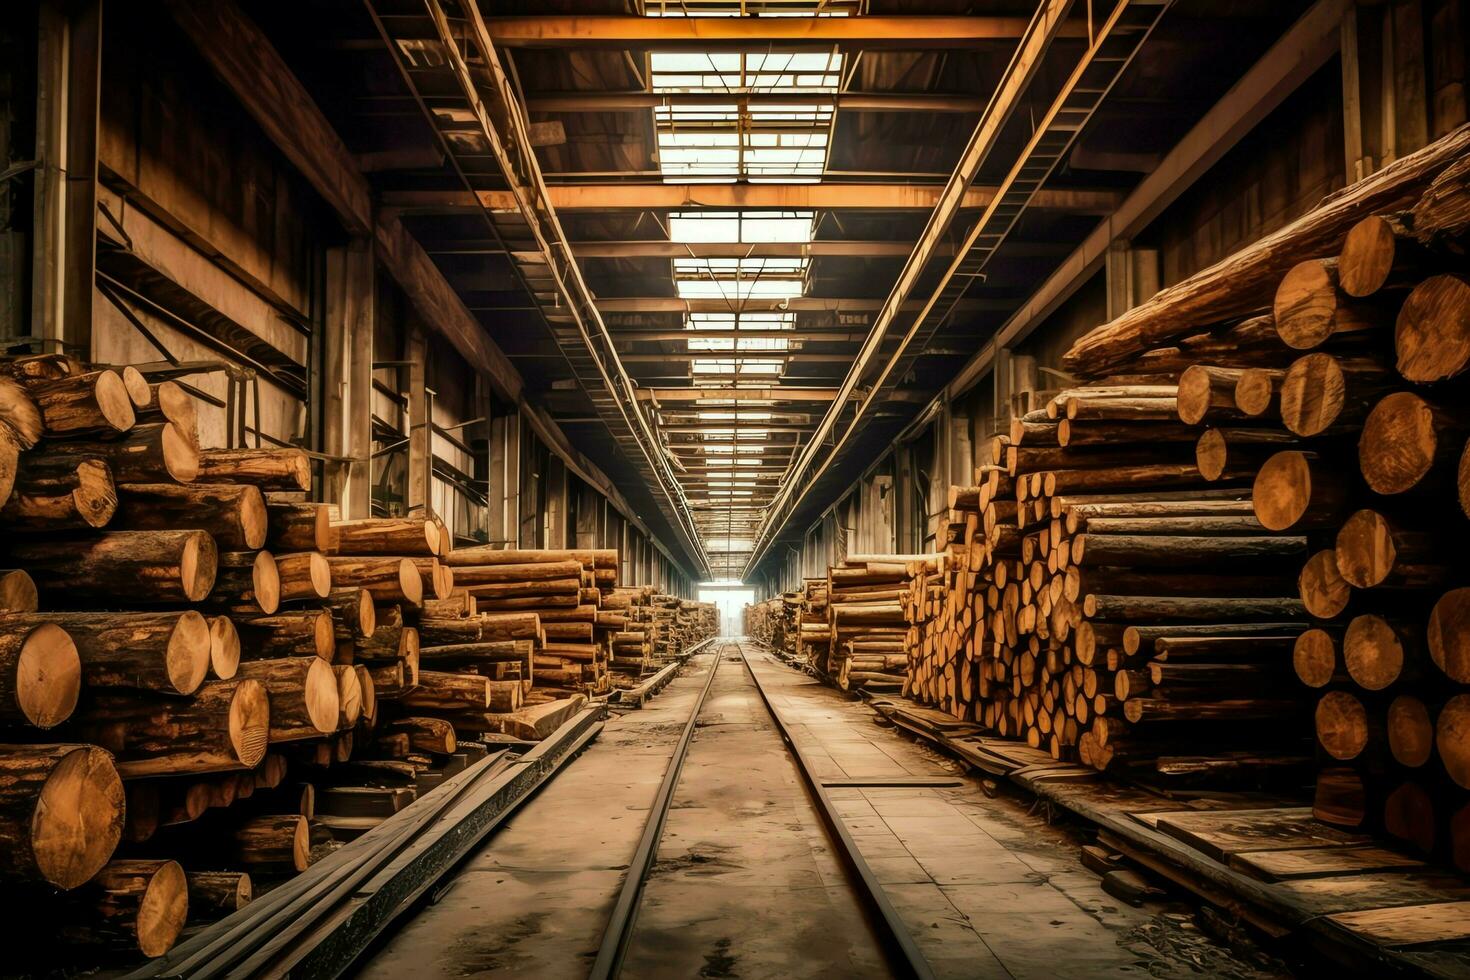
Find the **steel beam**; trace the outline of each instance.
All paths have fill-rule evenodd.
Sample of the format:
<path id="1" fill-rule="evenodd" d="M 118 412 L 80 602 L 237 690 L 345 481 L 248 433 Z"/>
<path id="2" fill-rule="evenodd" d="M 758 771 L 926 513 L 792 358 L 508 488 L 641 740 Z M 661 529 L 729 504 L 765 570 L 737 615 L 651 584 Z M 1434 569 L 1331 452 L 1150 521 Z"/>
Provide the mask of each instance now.
<path id="1" fill-rule="evenodd" d="M 777 386 L 765 388 L 639 388 L 638 393 L 640 400 L 657 400 L 661 402 L 718 401 L 724 400 L 747 401 L 751 400 L 768 401 L 829 401 L 837 395 L 837 388 L 785 388 Z M 861 397 L 856 393 L 849 397 Z"/>
<path id="2" fill-rule="evenodd" d="M 677 297 L 603 297 L 596 300 L 598 310 L 603 313 L 770 312 L 816 312 L 849 313 L 872 312 L 879 309 L 884 300 L 872 298 L 795 296 L 785 299 L 749 299 L 738 301 L 718 298 L 684 299 Z M 958 309 L 965 312 L 1009 312 L 1014 306 L 1014 301 L 1004 300 L 972 299 L 961 301 Z M 916 301 L 899 306 L 899 312 L 917 312 L 922 306 Z"/>
<path id="3" fill-rule="evenodd" d="M 616 211 L 720 209 L 725 210 L 856 210 L 889 211 L 932 210 L 945 192 L 944 186 L 900 183 L 709 183 L 617 182 L 548 185 L 546 198 L 556 211 Z M 494 212 L 518 212 L 517 196 L 510 190 L 397 190 L 382 193 L 383 205 L 410 213 L 449 213 L 484 209 Z M 1124 196 L 1120 190 L 1102 188 L 1046 189 L 1037 193 L 1033 207 L 1086 214 L 1109 214 Z M 959 209 L 985 208 L 994 200 L 997 187 L 973 186 L 956 202 Z"/>
<path id="4" fill-rule="evenodd" d="M 981 42 L 1011 42 L 1021 37 L 1028 23 L 1024 17 L 934 16 L 778 17 L 650 17 L 627 15 L 544 15 L 488 18 L 484 21 L 494 44 L 505 47 L 685 49 L 702 50 L 717 46 L 809 46 L 821 48 L 839 45 L 900 50 L 968 47 Z M 1066 29 L 1069 36 L 1085 36 L 1086 24 L 1074 24 Z"/>
<path id="5" fill-rule="evenodd" d="M 638 111 L 665 107 L 718 106 L 834 106 L 838 109 L 881 112 L 979 113 L 984 107 L 984 101 L 974 96 L 920 93 L 853 92 L 814 94 L 773 91 L 738 93 L 669 93 L 626 91 L 622 92 L 549 92 L 530 94 L 526 100 L 527 109 L 534 112 L 563 113 L 590 113 L 616 111 Z"/>

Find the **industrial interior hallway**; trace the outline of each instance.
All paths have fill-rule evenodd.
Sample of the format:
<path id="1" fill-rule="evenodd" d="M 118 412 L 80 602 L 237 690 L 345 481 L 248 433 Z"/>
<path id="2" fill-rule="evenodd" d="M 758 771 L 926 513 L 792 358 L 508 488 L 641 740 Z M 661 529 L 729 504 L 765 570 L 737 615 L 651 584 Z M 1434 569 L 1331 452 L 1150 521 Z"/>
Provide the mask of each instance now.
<path id="1" fill-rule="evenodd" d="M 757 692 L 756 678 L 823 780 L 837 803 L 843 820 L 936 977 L 1273 976 L 1285 972 L 1252 950 L 1228 950 L 1205 937 L 1182 907 L 1150 904 L 1136 910 L 1103 892 L 1098 878 L 1079 864 L 1077 840 L 1017 799 L 999 795 L 953 762 L 873 722 L 877 715 L 747 642 L 738 645 L 716 641 L 644 708 L 615 715 L 581 757 L 510 819 L 360 970 L 361 978 L 506 976 L 559 978 L 587 976 L 675 743 L 719 658 L 718 670 L 702 709 L 636 920 L 621 975 L 628 977 L 876 977 L 892 975 L 790 757 Z"/>

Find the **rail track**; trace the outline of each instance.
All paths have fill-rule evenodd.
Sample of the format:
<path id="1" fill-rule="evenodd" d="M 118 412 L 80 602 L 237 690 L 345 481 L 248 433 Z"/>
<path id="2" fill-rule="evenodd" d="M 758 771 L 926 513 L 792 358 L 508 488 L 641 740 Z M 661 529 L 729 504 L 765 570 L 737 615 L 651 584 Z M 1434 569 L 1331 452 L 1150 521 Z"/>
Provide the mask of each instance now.
<path id="1" fill-rule="evenodd" d="M 796 742 L 747 659 L 746 646 L 758 646 L 749 640 L 719 640 L 704 685 L 693 705 L 667 767 L 622 886 L 618 894 L 589 975 L 590 980 L 610 980 L 617 977 L 635 931 L 644 886 L 658 857 L 659 846 L 692 738 L 721 664 L 739 662 L 746 672 L 805 785 L 812 805 L 823 825 L 834 854 L 838 856 L 847 875 L 849 885 L 864 910 L 875 939 L 895 976 L 926 979 L 934 976 L 929 965 L 858 848 L 828 792 L 800 745 Z"/>

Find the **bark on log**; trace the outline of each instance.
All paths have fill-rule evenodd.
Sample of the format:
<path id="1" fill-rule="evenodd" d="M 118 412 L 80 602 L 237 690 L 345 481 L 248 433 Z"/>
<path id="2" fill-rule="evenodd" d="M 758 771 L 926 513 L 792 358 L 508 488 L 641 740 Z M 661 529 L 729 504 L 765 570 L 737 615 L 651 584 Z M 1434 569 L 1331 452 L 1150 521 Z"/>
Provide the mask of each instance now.
<path id="1" fill-rule="evenodd" d="M 345 641 L 357 642 L 371 638 L 376 630 L 376 609 L 371 592 L 360 588 L 332 589 L 323 605 L 331 612 L 336 639 L 340 642 Z"/>
<path id="2" fill-rule="evenodd" d="M 329 557 L 333 587 L 353 587 L 366 589 L 380 602 L 404 604 L 417 607 L 423 599 L 423 584 L 421 576 L 411 560 L 404 558 L 380 557 Z"/>
<path id="3" fill-rule="evenodd" d="M 187 881 L 182 867 L 173 860 L 134 860 L 112 860 L 82 888 L 67 898 L 67 910 L 78 913 L 62 930 L 61 936 L 67 943 L 100 944 L 139 952 L 148 957 L 161 956 L 172 948 L 188 918 L 189 898 Z"/>
<path id="4" fill-rule="evenodd" d="M 1405 214 L 1380 214 L 1364 218 L 1355 224 L 1346 235 L 1339 261 L 1339 281 L 1344 292 L 1353 297 L 1367 297 L 1392 284 L 1403 281 L 1435 265 L 1431 253 L 1416 242 L 1410 223 L 1411 217 Z"/>
<path id="5" fill-rule="evenodd" d="M 226 552 L 219 555 L 215 582 L 208 599 L 213 604 L 226 606 L 237 612 L 273 614 L 278 610 L 281 598 L 279 571 L 272 553 L 265 551 L 247 552 Z"/>
<path id="6" fill-rule="evenodd" d="M 274 555 L 280 587 L 281 602 L 304 601 L 315 601 L 327 598 L 331 591 L 333 583 L 330 564 L 322 554 L 313 551 Z"/>
<path id="7" fill-rule="evenodd" d="M 313 503 L 282 503 L 268 502 L 266 506 L 268 517 L 267 546 L 274 551 L 285 552 L 326 552 L 329 544 L 329 510 L 327 504 Z"/>
<path id="8" fill-rule="evenodd" d="M 150 605 L 199 601 L 209 594 L 215 578 L 217 554 L 213 539 L 202 530 L 177 530 L 169 531 L 115 531 L 80 540 L 44 540 L 12 542 L 10 558 L 25 566 L 50 601 L 72 604 L 89 601 L 116 603 L 119 596 L 126 596 L 132 601 Z"/>
<path id="9" fill-rule="evenodd" d="M 489 682 L 486 678 L 478 675 L 426 670 L 419 670 L 417 686 L 405 693 L 400 702 L 409 712 L 453 712 L 467 710 L 488 710 L 490 702 Z"/>
<path id="10" fill-rule="evenodd" d="M 209 625 L 201 614 L 193 610 L 182 612 L 137 613 L 133 612 L 70 612 L 15 614 L 0 617 L 0 644 L 12 630 L 29 630 L 48 624 L 65 631 L 79 660 L 80 680 L 87 688 L 127 688 L 174 695 L 192 695 L 204 681 L 210 668 L 211 642 Z M 63 664 L 49 664 L 37 675 L 60 679 L 69 673 Z"/>
<path id="11" fill-rule="evenodd" d="M 263 491 L 309 491 L 311 487 L 310 459 L 303 450 L 292 448 L 273 449 L 216 449 L 203 451 L 199 454 L 197 483 L 251 484 Z"/>
<path id="12" fill-rule="evenodd" d="M 108 861 L 121 839 L 124 822 L 125 791 L 111 755 L 92 744 L 0 745 L 0 843 L 0 877 L 13 881 L 45 882 L 64 890 L 76 888 L 94 876 Z"/>
<path id="13" fill-rule="evenodd" d="M 500 549 L 489 545 L 458 549 L 448 556 L 447 563 L 454 567 L 476 565 L 545 563 L 575 561 L 586 567 L 612 569 L 617 569 L 618 557 L 617 549 Z"/>
<path id="14" fill-rule="evenodd" d="M 1345 581 L 1357 588 L 1420 586 L 1427 581 L 1441 580 L 1446 572 L 1439 560 L 1441 554 L 1434 533 L 1408 530 L 1397 525 L 1382 514 L 1372 509 L 1361 509 L 1350 516 L 1338 533 L 1335 544 L 1335 555 L 1339 572 Z"/>
<path id="15" fill-rule="evenodd" d="M 250 659 L 269 659 L 293 657 L 314 657 L 330 662 L 336 649 L 336 638 L 330 611 L 316 609 L 299 612 L 280 613 L 270 616 L 248 617 L 236 616 L 233 620 L 241 641 L 242 655 Z"/>
<path id="16" fill-rule="evenodd" d="M 1385 329 L 1392 321 L 1391 310 L 1385 306 L 1351 298 L 1339 288 L 1337 258 L 1308 259 L 1292 267 L 1283 278 L 1274 298 L 1274 318 L 1278 332 L 1287 345 L 1297 350 L 1309 350 L 1319 346 L 1335 335 Z"/>
<path id="17" fill-rule="evenodd" d="M 361 520 L 334 523 L 330 525 L 328 550 L 331 554 L 344 556 L 383 555 L 434 557 L 440 553 L 441 545 L 439 528 L 433 521 L 411 518 L 370 518 Z"/>
<path id="18" fill-rule="evenodd" d="M 212 922 L 225 917 L 248 905 L 253 898 L 253 883 L 248 873 L 223 871 L 191 871 L 186 874 L 189 893 L 189 910 L 190 922 Z"/>
<path id="19" fill-rule="evenodd" d="M 126 432 L 134 426 L 136 418 L 132 401 L 120 376 L 112 370 L 103 370 L 46 381 L 38 381 L 27 385 L 27 390 L 41 413 L 45 431 L 48 436 L 64 438 L 89 437 L 109 437 Z"/>
<path id="20" fill-rule="evenodd" d="M 114 521 L 120 529 L 155 531 L 182 528 L 195 528 L 208 532 L 222 551 L 258 550 L 266 542 L 267 516 L 263 494 L 254 486 L 189 486 L 174 484 L 149 484 L 125 483 L 118 487 L 119 503 Z"/>
<path id="21" fill-rule="evenodd" d="M 254 768 L 265 755 L 272 704 L 264 686 L 256 681 L 240 678 L 204 682 L 191 699 L 157 698 L 101 693 L 89 698 L 74 720 L 75 732 L 118 756 L 117 771 L 130 778 L 185 773 L 202 773 Z"/>
<path id="22" fill-rule="evenodd" d="M 1319 459 L 1298 450 L 1284 450 L 1273 455 L 1256 474 L 1252 489 L 1253 511 L 1262 525 L 1271 531 L 1328 526 L 1339 523 L 1345 509 L 1347 481 L 1338 474 L 1330 473 Z"/>
<path id="23" fill-rule="evenodd" d="M 452 724 L 442 719 L 430 717 L 408 717 L 398 719 L 390 723 L 384 731 L 391 733 L 403 733 L 408 735 L 411 749 L 416 752 L 442 755 L 453 754 L 457 748 L 457 742 Z"/>
<path id="24" fill-rule="evenodd" d="M 1366 416 L 1374 401 L 1390 383 L 1389 373 L 1380 362 L 1373 358 L 1344 359 L 1325 352 L 1315 352 L 1299 358 L 1291 364 L 1282 383 L 1280 403 L 1282 421 L 1288 430 L 1300 436 L 1315 436 L 1329 433 L 1336 426 L 1358 422 Z"/>
<path id="25" fill-rule="evenodd" d="M 101 528 L 109 523 L 117 509 L 117 495 L 110 470 L 102 460 L 84 459 L 69 470 L 43 470 L 29 473 L 22 464 L 13 491 L 0 510 L 0 525 L 11 531 L 32 534 Z"/>
<path id="26" fill-rule="evenodd" d="M 47 442 L 44 460 L 36 460 L 37 464 L 57 468 L 72 468 L 85 459 L 100 459 L 106 463 L 117 483 L 190 483 L 199 476 L 199 454 L 191 442 L 170 423 L 135 425 L 124 437 L 106 441 L 81 441 Z"/>

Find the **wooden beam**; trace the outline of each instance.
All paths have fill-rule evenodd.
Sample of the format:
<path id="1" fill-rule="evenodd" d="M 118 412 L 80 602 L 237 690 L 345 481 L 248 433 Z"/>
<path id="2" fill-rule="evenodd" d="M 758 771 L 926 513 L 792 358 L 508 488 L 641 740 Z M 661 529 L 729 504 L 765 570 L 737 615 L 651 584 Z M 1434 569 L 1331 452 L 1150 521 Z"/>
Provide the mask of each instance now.
<path id="1" fill-rule="evenodd" d="M 666 402 L 687 402 L 731 400 L 740 401 L 830 401 L 836 394 L 836 388 L 787 388 L 780 386 L 768 388 L 641 388 L 638 392 L 639 399 Z"/>
<path id="2" fill-rule="evenodd" d="M 485 23 L 496 46 L 558 48 L 581 47 L 663 49 L 690 47 L 792 45 L 827 47 L 837 44 L 898 50 L 965 47 L 984 42 L 1017 40 L 1028 24 L 1025 17 L 934 16 L 773 17 L 649 17 L 626 15 L 548 15 L 486 18 Z M 1084 36 L 1087 25 L 1080 23 L 1068 28 L 1068 36 Z"/>
<path id="3" fill-rule="evenodd" d="M 976 96 L 923 93 L 846 92 L 842 93 L 812 94 L 777 91 L 742 93 L 662 93 L 638 91 L 612 92 L 572 92 L 536 92 L 526 98 L 526 108 L 533 112 L 562 113 L 594 113 L 614 111 L 642 111 L 663 107 L 720 106 L 816 106 L 858 111 L 891 112 L 977 113 L 983 110 L 985 102 Z"/>
<path id="4" fill-rule="evenodd" d="M 548 187 L 549 201 L 557 211 L 676 210 L 719 209 L 728 210 L 823 210 L 932 211 L 944 190 L 944 186 L 902 183 L 738 183 L 684 184 L 653 182 L 555 184 Z M 509 213 L 519 208 L 514 194 L 508 190 L 480 190 L 476 195 L 464 190 L 401 190 L 382 193 L 383 205 L 414 213 L 450 213 L 481 208 Z M 1120 190 L 1091 188 L 1064 189 L 1044 188 L 1036 193 L 1029 207 L 1089 214 L 1108 214 L 1124 197 Z M 977 186 L 967 191 L 959 206 L 966 210 L 986 207 L 995 197 L 995 187 Z"/>
<path id="5" fill-rule="evenodd" d="M 233 0 L 199 3 L 188 0 L 167 0 L 170 13 L 200 54 L 271 140 L 328 204 L 351 235 L 369 235 L 373 224 L 370 190 L 351 153 L 272 45 Z"/>

